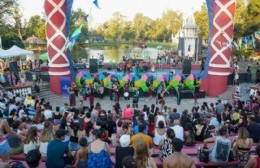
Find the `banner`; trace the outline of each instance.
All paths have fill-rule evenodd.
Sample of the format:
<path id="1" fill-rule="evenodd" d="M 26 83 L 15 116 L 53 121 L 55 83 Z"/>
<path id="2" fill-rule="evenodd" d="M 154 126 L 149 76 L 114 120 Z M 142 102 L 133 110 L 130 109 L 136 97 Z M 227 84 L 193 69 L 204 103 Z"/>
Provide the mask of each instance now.
<path id="1" fill-rule="evenodd" d="M 63 99 L 64 98 L 68 98 L 69 96 L 69 91 L 68 91 L 70 86 L 71 78 L 69 77 L 61 77 L 60 80 L 60 86 Z"/>

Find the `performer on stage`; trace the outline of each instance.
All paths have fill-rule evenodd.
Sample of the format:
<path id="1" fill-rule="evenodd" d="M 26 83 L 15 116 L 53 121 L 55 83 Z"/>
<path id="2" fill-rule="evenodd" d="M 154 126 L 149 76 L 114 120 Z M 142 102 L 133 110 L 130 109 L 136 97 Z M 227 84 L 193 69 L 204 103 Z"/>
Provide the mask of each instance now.
<path id="1" fill-rule="evenodd" d="M 135 108 L 138 108 L 139 96 L 139 91 L 137 88 L 134 92 L 133 101 L 132 105 L 134 109 Z"/>
<path id="2" fill-rule="evenodd" d="M 88 94 L 88 93 L 85 81 L 83 81 L 82 86 L 80 93 L 84 101 L 85 99 L 86 101 Z"/>
<path id="3" fill-rule="evenodd" d="M 69 87 L 69 98 L 71 108 L 72 106 L 76 106 L 76 102 L 74 90 L 72 87 Z"/>
<path id="4" fill-rule="evenodd" d="M 131 60 L 127 60 L 129 61 L 126 61 L 126 73 L 128 73 L 129 74 L 131 70 L 132 65 Z"/>
<path id="5" fill-rule="evenodd" d="M 152 98 L 152 94 L 153 90 L 152 87 L 152 83 L 150 83 L 148 89 L 148 96 L 150 101 Z"/>
<path id="6" fill-rule="evenodd" d="M 166 89 L 163 89 L 161 93 L 158 95 L 158 99 L 159 103 L 161 105 L 161 109 L 162 111 L 165 105 L 164 95 L 166 91 Z"/>
<path id="7" fill-rule="evenodd" d="M 117 82 L 113 82 L 113 83 L 110 89 L 111 97 L 110 96 L 111 101 L 118 101 L 119 97 L 118 99 L 118 87 L 116 83 Z"/>
<path id="8" fill-rule="evenodd" d="M 196 100 L 200 97 L 199 96 L 200 87 L 198 82 L 196 82 L 195 85 L 194 98 L 194 103 L 195 105 L 199 102 Z"/>
<path id="9" fill-rule="evenodd" d="M 181 101 L 181 97 L 182 87 L 183 85 L 181 81 L 177 87 L 176 91 L 177 101 L 177 105 L 180 105 Z"/>
<path id="10" fill-rule="evenodd" d="M 88 88 L 88 93 L 89 99 L 90 107 L 94 107 L 94 98 L 95 92 L 94 88 L 92 84 L 90 84 Z"/>
<path id="11" fill-rule="evenodd" d="M 129 100 L 130 99 L 129 92 L 130 85 L 129 82 L 126 82 L 125 86 L 124 87 L 124 96 L 125 100 Z"/>
<path id="12" fill-rule="evenodd" d="M 105 90 L 104 86 L 104 82 L 102 80 L 98 88 L 98 92 L 99 98 L 103 99 L 104 95 L 104 88 Z"/>

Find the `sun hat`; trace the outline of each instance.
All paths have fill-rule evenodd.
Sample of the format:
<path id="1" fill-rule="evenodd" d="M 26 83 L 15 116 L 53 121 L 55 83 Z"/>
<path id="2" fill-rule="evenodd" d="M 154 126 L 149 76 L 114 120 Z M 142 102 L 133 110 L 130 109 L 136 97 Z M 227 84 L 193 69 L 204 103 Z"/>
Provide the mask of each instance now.
<path id="1" fill-rule="evenodd" d="M 121 146 L 121 147 L 125 147 L 129 146 L 130 142 L 130 135 L 125 134 L 121 136 L 119 141 Z"/>

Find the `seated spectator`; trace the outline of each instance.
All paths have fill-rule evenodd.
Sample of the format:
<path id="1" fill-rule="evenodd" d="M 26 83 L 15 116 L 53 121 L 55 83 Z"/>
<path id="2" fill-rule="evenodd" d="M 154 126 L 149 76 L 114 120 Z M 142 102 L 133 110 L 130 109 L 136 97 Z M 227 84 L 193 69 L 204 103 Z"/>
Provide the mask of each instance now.
<path id="1" fill-rule="evenodd" d="M 44 116 L 46 120 L 54 118 L 53 117 L 53 115 L 52 106 L 48 105 L 50 106 L 47 106 L 47 108 L 43 113 Z"/>
<path id="2" fill-rule="evenodd" d="M 41 154 L 38 149 L 35 149 L 31 150 L 27 153 L 26 158 L 26 162 L 29 167 L 30 168 L 37 168 L 39 165 L 41 158 Z"/>
<path id="3" fill-rule="evenodd" d="M 177 119 L 179 120 L 180 119 L 180 115 L 181 114 L 177 113 L 177 109 L 175 107 L 173 110 L 173 114 L 170 116 L 171 120 L 171 124 L 173 124 L 173 121 Z"/>
<path id="4" fill-rule="evenodd" d="M 175 137 L 181 139 L 183 142 L 184 140 L 184 130 L 182 126 L 180 126 L 180 121 L 178 120 L 174 120 L 174 125 L 175 126 L 171 127 L 174 131 L 175 133 Z"/>
<path id="5" fill-rule="evenodd" d="M 69 149 L 73 156 L 75 155 L 76 151 L 78 151 L 80 148 L 79 143 L 78 145 L 80 133 L 79 128 L 79 124 L 75 122 L 74 122 L 72 123 L 71 124 L 69 128 L 68 126 L 69 130 L 70 137 L 69 142 Z"/>
<path id="6" fill-rule="evenodd" d="M 163 162 L 163 168 L 174 168 L 178 167 L 185 168 L 196 168 L 195 164 L 193 160 L 190 156 L 187 155 L 182 153 L 181 151 L 183 147 L 183 142 L 182 140 L 178 138 L 174 138 L 172 142 L 172 146 L 173 154 L 172 154 L 166 158 Z"/>
<path id="7" fill-rule="evenodd" d="M 141 124 L 138 128 L 139 128 L 139 133 L 135 135 L 134 134 L 131 138 L 131 143 L 136 150 L 137 145 L 141 142 L 139 141 L 143 141 L 147 146 L 149 150 L 151 150 L 153 145 L 152 142 L 152 138 L 149 136 L 145 134 L 145 125 Z"/>
<path id="8" fill-rule="evenodd" d="M 209 160 L 213 162 L 227 162 L 228 160 L 229 155 L 231 147 L 231 142 L 227 137 L 227 128 L 224 126 L 222 126 L 219 131 L 219 135 L 204 140 L 204 144 L 207 145 L 207 143 L 215 142 L 214 143 L 214 145 L 210 151 L 209 156 Z"/>
<path id="9" fill-rule="evenodd" d="M 191 123 L 187 123 L 186 126 L 186 130 L 184 132 L 184 144 L 187 146 L 194 146 L 196 143 L 195 137 L 196 137 L 194 129 Z"/>
<path id="10" fill-rule="evenodd" d="M 218 128 L 220 125 L 221 124 L 218 119 L 216 115 L 217 114 L 211 114 L 210 122 L 209 125 L 212 125 L 216 127 L 214 128 Z M 219 114 L 218 116 L 220 116 Z"/>
<path id="11" fill-rule="evenodd" d="M 159 121 L 158 126 L 158 128 L 155 128 L 153 140 L 154 145 L 158 146 L 160 141 L 164 139 L 166 139 L 166 130 L 168 129 L 166 129 L 163 121 Z"/>
<path id="12" fill-rule="evenodd" d="M 204 137 L 204 139 L 211 138 L 209 137 L 214 137 L 215 135 L 215 126 L 211 125 L 209 125 L 205 132 Z"/>
<path id="13" fill-rule="evenodd" d="M 260 166 L 260 145 L 258 144 L 256 148 L 256 152 L 257 156 L 256 157 L 252 157 L 245 166 L 244 168 L 259 168 Z"/>
<path id="14" fill-rule="evenodd" d="M 160 141 L 159 145 L 159 149 L 161 150 L 160 156 L 161 160 L 164 160 L 165 159 L 172 154 L 173 151 L 172 146 L 172 141 L 175 137 L 175 134 L 173 129 L 169 128 L 168 128 L 166 133 L 167 137 L 166 139 Z"/>
<path id="15" fill-rule="evenodd" d="M 129 129 L 129 123 L 125 122 L 125 124 L 124 122 L 122 128 L 120 132 L 120 136 L 124 135 L 125 134 L 132 136 L 130 135 L 132 135 L 132 131 L 130 127 Z"/>
<path id="16" fill-rule="evenodd" d="M 88 146 L 87 148 L 88 143 L 87 139 L 84 137 L 79 140 L 80 148 L 77 152 L 76 155 L 75 160 L 74 167 L 81 168 L 85 168 L 87 164 L 88 152 Z"/>
<path id="17" fill-rule="evenodd" d="M 253 139 L 254 143 L 259 143 L 260 137 L 260 133 L 259 135 L 260 129 L 260 124 L 254 122 L 253 119 L 254 118 L 248 118 L 248 123 L 247 127 L 246 127 L 249 133 L 249 137 Z"/>
<path id="18" fill-rule="evenodd" d="M 190 115 L 189 117 L 188 110 L 184 110 L 181 117 L 180 124 L 184 127 L 186 127 L 186 124 L 191 122 Z"/>
<path id="19" fill-rule="evenodd" d="M 117 123 L 116 132 L 117 138 L 120 138 L 120 133 L 122 128 L 122 124 L 123 124 L 121 120 L 118 120 Z"/>
<path id="20" fill-rule="evenodd" d="M 45 121 L 44 126 L 44 128 L 39 139 L 40 141 L 40 145 L 39 150 L 42 156 L 46 156 L 47 152 L 47 147 L 50 141 L 53 140 L 54 136 L 53 135 L 53 127 L 51 122 L 49 121 Z"/>
<path id="21" fill-rule="evenodd" d="M 11 155 L 16 154 L 22 153 L 23 151 L 23 144 L 21 140 L 22 139 L 20 139 L 9 134 L 8 133 L 7 140 L 8 141 L 10 148 L 10 153 Z M 15 133 L 19 134 L 18 132 L 18 128 L 20 124 L 20 122 L 18 121 L 14 121 L 12 125 L 12 129 Z"/>
<path id="22" fill-rule="evenodd" d="M 239 159 L 239 160 L 243 166 L 248 162 L 250 155 L 250 151 L 252 144 L 253 146 L 253 141 L 250 137 L 249 139 L 249 134 L 246 128 L 244 127 L 242 127 L 238 129 L 237 139 L 236 137 L 233 142 L 233 150 L 237 159 Z"/>
<path id="23" fill-rule="evenodd" d="M 113 118 L 112 114 L 108 114 L 108 119 L 106 123 L 106 128 L 108 131 L 108 137 L 111 137 L 111 135 L 116 133 L 116 122 L 111 119 Z"/>
<path id="24" fill-rule="evenodd" d="M 110 158 L 110 148 L 108 144 L 100 139 L 101 137 L 101 131 L 98 129 L 97 129 L 92 132 L 94 137 L 92 138 L 94 139 L 89 145 L 89 154 L 87 162 L 87 167 L 91 168 L 98 167 L 107 168 L 111 168 L 112 166 L 112 162 Z"/>
<path id="25" fill-rule="evenodd" d="M 139 142 L 136 147 L 135 152 L 135 154 L 133 158 L 132 167 L 141 168 L 157 168 L 156 162 L 154 160 L 150 155 L 148 151 L 148 147 L 147 147 L 146 143 L 142 142 Z M 123 164 L 125 165 L 126 160 L 122 160 Z M 124 158 L 129 158 L 127 159 L 132 160 L 128 156 Z M 126 164 L 130 167 L 131 164 Z"/>
<path id="26" fill-rule="evenodd" d="M 71 155 L 69 152 L 68 146 L 67 143 L 61 142 L 65 139 L 66 131 L 62 129 L 60 129 L 56 131 L 55 135 L 55 139 L 49 142 L 47 149 L 47 154 L 46 167 L 51 168 L 63 168 L 65 167 L 65 163 L 64 159 L 66 159 L 63 157 L 70 157 Z"/>
<path id="27" fill-rule="evenodd" d="M 197 121 L 197 124 L 195 126 L 196 140 L 197 141 L 203 141 L 204 139 L 204 135 L 206 128 L 206 126 L 201 118 L 200 117 Z"/>
<path id="28" fill-rule="evenodd" d="M 154 121 L 154 115 L 153 114 L 149 114 L 147 123 L 148 127 L 148 135 L 150 135 L 150 137 L 153 133 L 155 128 Z"/>
<path id="29" fill-rule="evenodd" d="M 115 156 L 115 168 L 123 168 L 122 166 L 122 162 L 123 158 L 130 155 L 130 156 L 134 156 L 134 148 L 132 146 L 128 146 L 130 145 L 130 135 L 125 135 L 127 134 L 123 135 L 122 135 L 119 140 L 120 144 L 121 145 L 116 147 Z"/>
<path id="30" fill-rule="evenodd" d="M 37 128 L 35 127 L 30 127 L 26 136 L 26 139 L 24 141 L 24 147 L 23 151 L 25 155 L 31 150 L 36 149 L 40 148 L 39 147 L 39 139 L 37 133 Z"/>
<path id="31" fill-rule="evenodd" d="M 158 112 L 156 116 L 155 117 L 155 127 L 158 128 L 158 125 L 160 121 L 163 121 L 164 123 L 164 125 L 166 125 L 166 121 L 165 116 L 161 113 L 163 112 Z"/>
<path id="32" fill-rule="evenodd" d="M 139 132 L 139 125 L 144 125 L 145 127 L 145 133 L 147 136 L 148 132 L 148 127 L 144 122 L 143 118 L 141 117 L 137 117 L 137 125 L 134 126 L 133 131 L 134 134 L 138 134 Z"/>
<path id="33" fill-rule="evenodd" d="M 60 124 L 60 121 L 62 117 L 62 114 L 60 112 L 60 107 L 58 106 L 57 105 L 56 110 L 53 114 L 53 121 L 55 125 Z"/>
<path id="34" fill-rule="evenodd" d="M 126 108 L 123 110 L 123 117 L 122 115 L 123 119 L 128 120 L 132 120 L 133 114 L 132 108 L 131 108 L 130 104 L 127 104 Z"/>

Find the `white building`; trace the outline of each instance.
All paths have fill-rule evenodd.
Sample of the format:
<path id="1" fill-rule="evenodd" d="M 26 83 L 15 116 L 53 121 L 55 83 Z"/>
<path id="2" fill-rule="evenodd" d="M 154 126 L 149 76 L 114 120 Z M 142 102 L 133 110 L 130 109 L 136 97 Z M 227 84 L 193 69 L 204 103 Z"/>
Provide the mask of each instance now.
<path id="1" fill-rule="evenodd" d="M 180 55 L 191 57 L 195 59 L 196 59 L 199 54 L 201 49 L 201 45 L 202 41 L 200 39 L 197 34 L 198 34 L 199 27 L 195 24 L 195 20 L 193 16 L 193 14 L 185 19 L 182 27 L 178 34 L 179 38 L 178 48 L 179 52 L 178 52 L 180 57 Z"/>

